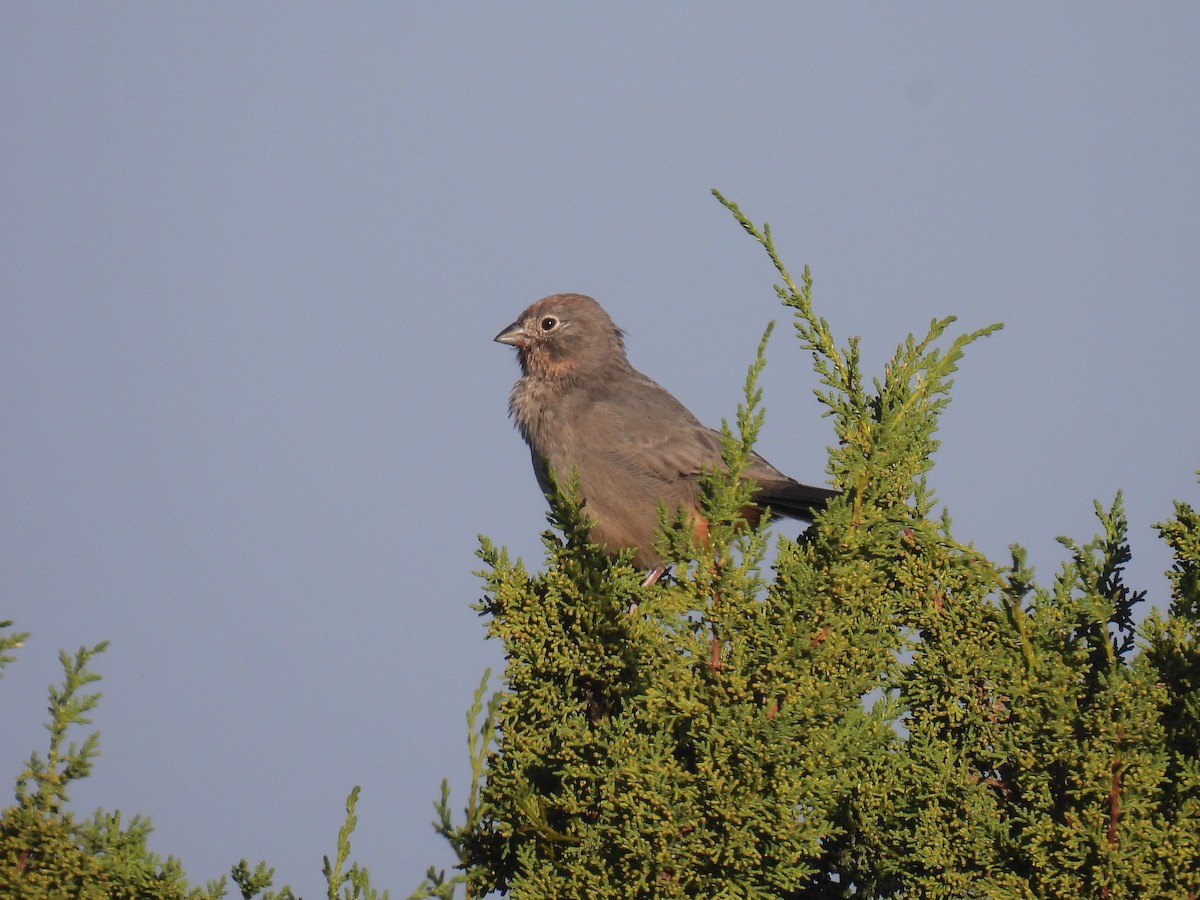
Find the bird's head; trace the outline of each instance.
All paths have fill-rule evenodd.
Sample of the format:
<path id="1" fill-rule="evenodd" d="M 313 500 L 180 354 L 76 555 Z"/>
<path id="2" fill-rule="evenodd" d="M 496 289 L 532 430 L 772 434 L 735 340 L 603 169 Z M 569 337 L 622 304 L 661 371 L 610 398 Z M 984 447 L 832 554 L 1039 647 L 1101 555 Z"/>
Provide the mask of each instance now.
<path id="1" fill-rule="evenodd" d="M 623 333 L 594 299 L 580 294 L 558 294 L 543 298 L 530 306 L 512 323 L 495 336 L 495 341 L 516 346 L 523 375 L 537 377 L 564 378 L 628 366 L 623 341 Z"/>

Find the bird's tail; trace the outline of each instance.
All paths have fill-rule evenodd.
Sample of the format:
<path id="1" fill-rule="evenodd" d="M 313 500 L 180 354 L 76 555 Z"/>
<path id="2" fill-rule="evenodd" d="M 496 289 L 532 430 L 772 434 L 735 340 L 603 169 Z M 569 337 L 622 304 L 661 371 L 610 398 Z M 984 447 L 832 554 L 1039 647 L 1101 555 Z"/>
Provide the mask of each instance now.
<path id="1" fill-rule="evenodd" d="M 829 500 L 839 494 L 837 490 L 806 485 L 790 479 L 761 485 L 754 497 L 755 504 L 769 508 L 773 516 L 782 516 L 811 522 L 815 513 L 825 508 Z"/>

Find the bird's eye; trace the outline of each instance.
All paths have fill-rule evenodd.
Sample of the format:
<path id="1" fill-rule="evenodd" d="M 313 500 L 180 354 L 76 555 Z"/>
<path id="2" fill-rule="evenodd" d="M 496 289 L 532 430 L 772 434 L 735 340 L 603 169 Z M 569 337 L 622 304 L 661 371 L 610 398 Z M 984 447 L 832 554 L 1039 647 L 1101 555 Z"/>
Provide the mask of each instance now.
<path id="1" fill-rule="evenodd" d="M 539 324 L 542 331 L 545 332 L 550 332 L 558 326 L 559 320 L 553 316 L 546 316 L 541 319 Z"/>

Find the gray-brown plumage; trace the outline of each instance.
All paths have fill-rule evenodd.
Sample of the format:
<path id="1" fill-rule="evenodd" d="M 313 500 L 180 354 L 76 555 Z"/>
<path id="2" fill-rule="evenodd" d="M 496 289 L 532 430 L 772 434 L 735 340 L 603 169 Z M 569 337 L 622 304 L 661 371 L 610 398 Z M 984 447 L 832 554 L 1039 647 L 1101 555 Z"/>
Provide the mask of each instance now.
<path id="1" fill-rule="evenodd" d="M 564 484 L 576 469 L 586 514 L 593 522 L 591 537 L 612 552 L 633 547 L 635 563 L 650 570 L 645 583 L 652 584 L 666 569 L 653 547 L 660 500 L 671 511 L 682 508 L 701 538 L 707 537 L 707 523 L 700 512 L 698 479 L 703 469 L 722 467 L 720 434 L 700 423 L 674 396 L 628 364 L 622 333 L 596 301 L 580 294 L 556 294 L 535 302 L 494 339 L 517 348 L 522 375 L 511 392 L 509 410 L 531 451 L 539 485 L 547 494 L 551 488 L 540 461 L 545 461 Z M 809 521 L 836 491 L 800 484 L 777 470 L 755 453 L 744 475 L 756 482 L 755 505 L 744 512 L 755 523 L 766 506 L 771 513 Z"/>

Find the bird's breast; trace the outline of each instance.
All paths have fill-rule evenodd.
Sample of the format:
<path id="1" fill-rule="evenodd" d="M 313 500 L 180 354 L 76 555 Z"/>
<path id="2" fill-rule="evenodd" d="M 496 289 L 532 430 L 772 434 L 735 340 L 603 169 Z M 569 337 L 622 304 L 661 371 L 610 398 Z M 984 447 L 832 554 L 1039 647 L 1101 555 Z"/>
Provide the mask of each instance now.
<path id="1" fill-rule="evenodd" d="M 548 456 L 562 442 L 564 435 L 562 400 L 563 392 L 553 384 L 543 379 L 524 377 L 515 384 L 509 402 L 510 412 L 522 436 L 532 449 L 541 456 Z"/>

